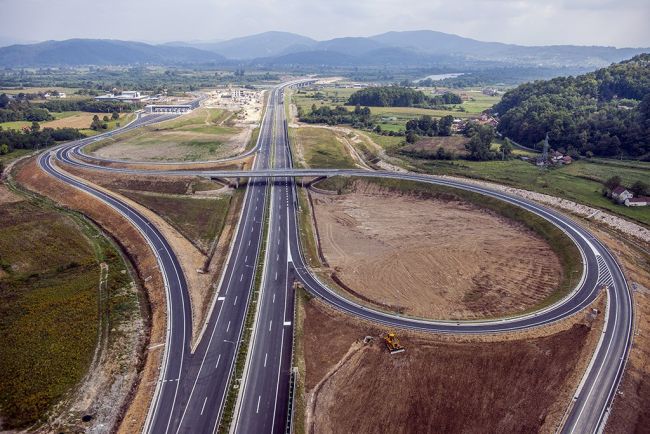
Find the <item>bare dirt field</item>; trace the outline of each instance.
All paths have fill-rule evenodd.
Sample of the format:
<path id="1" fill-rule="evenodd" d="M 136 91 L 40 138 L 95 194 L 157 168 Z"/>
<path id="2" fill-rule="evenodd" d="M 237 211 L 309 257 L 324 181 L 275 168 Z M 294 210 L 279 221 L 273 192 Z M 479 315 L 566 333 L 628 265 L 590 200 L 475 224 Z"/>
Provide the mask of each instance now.
<path id="1" fill-rule="evenodd" d="M 561 279 L 562 271 L 559 261 L 549 245 L 535 234 L 514 222 L 465 202 L 424 199 L 381 190 L 379 186 L 356 181 L 354 192 L 338 196 L 313 193 L 313 199 L 322 248 L 325 258 L 340 280 L 361 298 L 386 308 L 414 316 L 443 319 L 478 318 L 518 313 L 534 306 L 554 291 Z"/>
<path id="2" fill-rule="evenodd" d="M 459 432 L 466 433 L 505 432 L 554 432 L 568 405 L 596 344 L 602 324 L 601 315 L 594 322 L 581 313 L 554 334 L 538 337 L 511 337 L 457 338 L 398 331 L 401 342 L 407 349 L 404 353 L 389 355 L 379 336 L 387 331 L 374 325 L 353 319 L 325 305 L 317 299 L 302 297 L 298 309 L 298 323 L 303 335 L 298 342 L 299 365 L 303 375 L 296 415 L 304 425 L 296 430 L 311 434 L 340 432 L 379 433 Z M 372 336 L 372 343 L 364 344 L 364 336 Z"/>
<path id="3" fill-rule="evenodd" d="M 19 202 L 23 200 L 23 198 L 17 195 L 8 189 L 4 184 L 0 184 L 0 204 L 5 204 Z"/>

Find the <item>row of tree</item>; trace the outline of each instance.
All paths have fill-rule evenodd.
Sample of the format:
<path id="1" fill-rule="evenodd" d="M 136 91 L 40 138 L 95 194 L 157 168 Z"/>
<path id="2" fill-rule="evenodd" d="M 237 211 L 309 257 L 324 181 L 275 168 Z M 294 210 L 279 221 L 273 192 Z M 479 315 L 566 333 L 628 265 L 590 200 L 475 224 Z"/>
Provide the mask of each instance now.
<path id="1" fill-rule="evenodd" d="M 405 126 L 406 134 L 406 139 L 408 143 L 414 143 L 417 136 L 426 136 L 430 137 L 437 136 L 450 136 L 452 133 L 452 129 L 454 117 L 450 115 L 444 116 L 438 120 L 427 115 L 423 115 L 418 119 L 412 119 L 408 121 Z"/>
<path id="2" fill-rule="evenodd" d="M 482 125 L 475 122 L 468 122 L 461 133 L 470 139 L 465 146 L 467 153 L 463 158 L 478 161 L 485 161 L 499 159 L 509 159 L 512 155 L 512 145 L 507 139 L 497 152 L 491 148 L 496 135 L 494 127 L 487 125 Z M 416 143 L 423 136 L 427 137 L 440 136 L 452 136 L 453 117 L 448 115 L 437 120 L 427 116 L 423 116 L 418 119 L 409 120 L 406 124 L 406 143 Z M 457 159 L 458 155 L 452 151 L 447 150 L 440 146 L 435 152 L 415 150 L 408 147 L 402 149 L 401 153 L 418 158 L 445 160 Z"/>
<path id="3" fill-rule="evenodd" d="M 384 86 L 382 87 L 370 87 L 357 91 L 350 96 L 347 102 L 348 105 L 359 105 L 375 107 L 438 107 L 450 104 L 462 104 L 462 99 L 456 94 L 449 92 L 441 95 L 427 96 L 424 92 L 406 87 L 396 86 Z"/>
<path id="4" fill-rule="evenodd" d="M 309 113 L 304 113 L 300 108 L 298 112 L 301 122 L 312 123 L 322 123 L 330 125 L 349 124 L 356 128 L 372 128 L 371 110 L 367 107 L 356 106 L 353 112 L 344 107 L 340 106 L 333 108 L 326 106 L 319 107 L 313 104 Z"/>
<path id="5" fill-rule="evenodd" d="M 110 119 L 106 114 L 100 121 L 99 117 L 96 113 L 93 117 L 90 127 L 91 129 L 96 131 L 100 130 L 104 130 L 108 128 L 108 123 L 111 119 L 115 121 L 119 119 L 119 113 L 113 112 Z"/>
<path id="6" fill-rule="evenodd" d="M 81 111 L 93 113 L 131 112 L 136 106 L 131 103 L 115 101 L 99 101 L 92 99 L 70 100 L 56 99 L 54 100 L 49 100 L 41 104 L 40 106 L 52 112 L 77 111 Z"/>
<path id="7" fill-rule="evenodd" d="M 506 93 L 503 98 L 493 109 L 500 116 L 499 132 L 522 144 L 533 146 L 542 141 L 548 132 L 552 146 L 576 151 L 582 155 L 613 156 L 626 156 L 650 160 L 650 54 L 642 54 L 631 59 L 594 72 L 574 77 L 564 77 L 524 84 Z"/>

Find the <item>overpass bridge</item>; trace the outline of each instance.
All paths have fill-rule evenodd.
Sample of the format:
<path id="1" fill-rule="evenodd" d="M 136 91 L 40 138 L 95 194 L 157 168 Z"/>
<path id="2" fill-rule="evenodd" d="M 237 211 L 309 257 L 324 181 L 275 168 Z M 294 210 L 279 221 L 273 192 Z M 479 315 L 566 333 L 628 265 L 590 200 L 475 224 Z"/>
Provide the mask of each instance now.
<path id="1" fill-rule="evenodd" d="M 145 106 L 146 112 L 151 113 L 185 113 L 191 111 L 194 107 L 190 104 L 175 104 L 173 105 L 149 105 Z"/>

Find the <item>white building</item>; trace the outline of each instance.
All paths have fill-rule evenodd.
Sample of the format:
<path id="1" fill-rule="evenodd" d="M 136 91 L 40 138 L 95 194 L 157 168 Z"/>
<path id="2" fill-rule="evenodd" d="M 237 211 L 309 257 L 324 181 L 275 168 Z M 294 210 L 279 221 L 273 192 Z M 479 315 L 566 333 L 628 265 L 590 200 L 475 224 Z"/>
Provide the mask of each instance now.
<path id="1" fill-rule="evenodd" d="M 124 91 L 118 95 L 112 94 L 108 94 L 100 96 L 95 97 L 96 100 L 103 101 L 111 101 L 134 102 L 134 103 L 149 100 L 149 96 L 143 95 L 138 91 Z"/>

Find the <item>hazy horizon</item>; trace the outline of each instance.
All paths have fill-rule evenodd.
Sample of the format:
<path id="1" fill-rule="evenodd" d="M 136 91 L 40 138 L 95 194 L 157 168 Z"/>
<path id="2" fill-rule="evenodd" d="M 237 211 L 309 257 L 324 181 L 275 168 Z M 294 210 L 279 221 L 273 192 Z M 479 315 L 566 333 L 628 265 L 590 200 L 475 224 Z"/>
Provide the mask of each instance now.
<path id="1" fill-rule="evenodd" d="M 0 45 L 80 38 L 134 40 L 156 44 L 177 41 L 191 42 L 224 40 L 270 31 L 287 31 L 320 40 L 351 36 L 369 36 L 389 31 L 434 30 L 484 41 L 510 43 L 522 45 L 596 45 L 622 47 L 650 47 L 650 1 L 638 0 L 460 0 L 448 5 L 441 0 L 414 0 L 406 5 L 387 0 L 359 0 L 353 3 L 335 0 L 325 3 L 309 0 L 223 0 L 219 2 L 208 0 L 187 0 L 180 6 L 168 0 L 145 0 L 141 1 L 117 0 L 107 3 L 90 4 L 81 0 L 61 0 L 55 4 L 45 0 L 0 0 L 0 7 L 11 20 L 5 20 L 0 31 Z"/>

